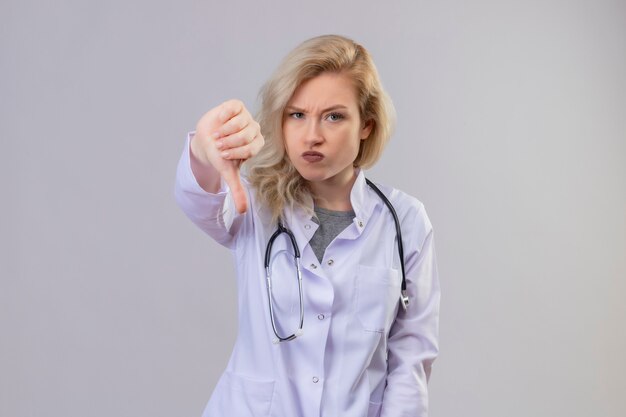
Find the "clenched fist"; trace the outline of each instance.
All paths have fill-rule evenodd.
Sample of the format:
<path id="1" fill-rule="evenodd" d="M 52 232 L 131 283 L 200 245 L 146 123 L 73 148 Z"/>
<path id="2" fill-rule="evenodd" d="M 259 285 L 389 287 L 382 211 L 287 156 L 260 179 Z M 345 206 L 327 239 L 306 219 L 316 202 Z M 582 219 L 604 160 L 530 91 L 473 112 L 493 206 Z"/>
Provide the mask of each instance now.
<path id="1" fill-rule="evenodd" d="M 191 142 L 192 169 L 199 183 L 206 191 L 214 192 L 219 189 L 220 177 L 224 179 L 231 191 L 238 213 L 244 213 L 247 209 L 247 201 L 240 177 L 240 166 L 242 162 L 257 154 L 264 145 L 264 139 L 260 132 L 260 127 L 240 100 L 229 100 L 208 111 L 197 123 L 195 135 Z"/>

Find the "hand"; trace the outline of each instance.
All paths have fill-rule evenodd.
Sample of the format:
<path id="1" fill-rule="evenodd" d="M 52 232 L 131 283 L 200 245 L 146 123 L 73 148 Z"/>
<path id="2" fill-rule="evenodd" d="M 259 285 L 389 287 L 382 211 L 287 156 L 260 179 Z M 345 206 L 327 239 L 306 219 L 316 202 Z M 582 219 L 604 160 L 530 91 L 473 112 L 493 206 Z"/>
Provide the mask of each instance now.
<path id="1" fill-rule="evenodd" d="M 237 211 L 243 214 L 247 209 L 247 198 L 240 179 L 240 166 L 242 162 L 257 154 L 264 145 L 264 139 L 260 132 L 260 126 L 252 117 L 241 101 L 237 100 L 229 100 L 208 111 L 197 123 L 195 136 L 191 142 L 191 151 L 194 157 L 205 167 L 212 166 L 226 182 L 231 190 Z"/>

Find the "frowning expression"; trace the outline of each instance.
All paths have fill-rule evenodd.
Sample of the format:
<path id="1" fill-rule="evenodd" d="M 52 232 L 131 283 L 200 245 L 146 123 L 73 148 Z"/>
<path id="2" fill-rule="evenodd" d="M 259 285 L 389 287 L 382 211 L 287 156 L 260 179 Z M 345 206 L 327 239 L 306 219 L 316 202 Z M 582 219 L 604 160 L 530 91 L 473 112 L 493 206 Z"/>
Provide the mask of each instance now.
<path id="1" fill-rule="evenodd" d="M 369 136 L 372 124 L 364 124 L 361 119 L 358 104 L 356 87 L 347 75 L 335 73 L 323 73 L 303 83 L 297 88 L 286 107 L 283 119 L 283 131 L 285 146 L 289 159 L 303 178 L 312 182 L 325 182 L 343 184 L 354 176 L 353 164 L 357 156 L 361 142 Z"/>

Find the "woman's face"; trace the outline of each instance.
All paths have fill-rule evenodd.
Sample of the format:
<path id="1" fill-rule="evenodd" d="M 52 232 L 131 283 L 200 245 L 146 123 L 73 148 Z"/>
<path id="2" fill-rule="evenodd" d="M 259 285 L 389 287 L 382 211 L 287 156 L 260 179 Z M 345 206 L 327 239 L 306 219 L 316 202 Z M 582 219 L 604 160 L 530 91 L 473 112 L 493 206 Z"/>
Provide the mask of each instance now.
<path id="1" fill-rule="evenodd" d="M 361 141 L 367 138 L 371 130 L 371 122 L 363 126 L 360 118 L 356 88 L 346 75 L 334 73 L 322 73 L 321 75 L 306 81 L 299 86 L 288 103 L 283 118 L 283 133 L 287 155 L 294 166 L 303 178 L 313 183 L 324 182 L 329 185 L 344 185 L 354 177 L 353 163 L 357 156 Z"/>

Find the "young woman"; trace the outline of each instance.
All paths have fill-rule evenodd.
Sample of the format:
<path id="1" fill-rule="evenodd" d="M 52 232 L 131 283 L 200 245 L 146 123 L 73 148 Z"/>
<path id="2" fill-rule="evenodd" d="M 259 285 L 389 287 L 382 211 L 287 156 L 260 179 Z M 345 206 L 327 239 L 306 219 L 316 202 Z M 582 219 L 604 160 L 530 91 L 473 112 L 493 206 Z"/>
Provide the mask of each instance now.
<path id="1" fill-rule="evenodd" d="M 204 417 L 244 417 L 249 416 L 306 417 L 427 416 L 428 404 L 427 381 L 438 350 L 439 289 L 432 228 L 422 203 L 401 191 L 368 182 L 363 170 L 377 162 L 393 129 L 394 109 L 382 87 L 371 56 L 362 46 L 342 36 L 327 35 L 305 41 L 288 55 L 262 90 L 262 106 L 256 122 L 240 100 L 228 101 L 210 110 L 199 120 L 195 133 L 190 134 L 178 167 L 175 195 L 181 208 L 197 226 L 234 253 L 238 289 L 238 336 L 231 358 L 206 407 Z"/>

